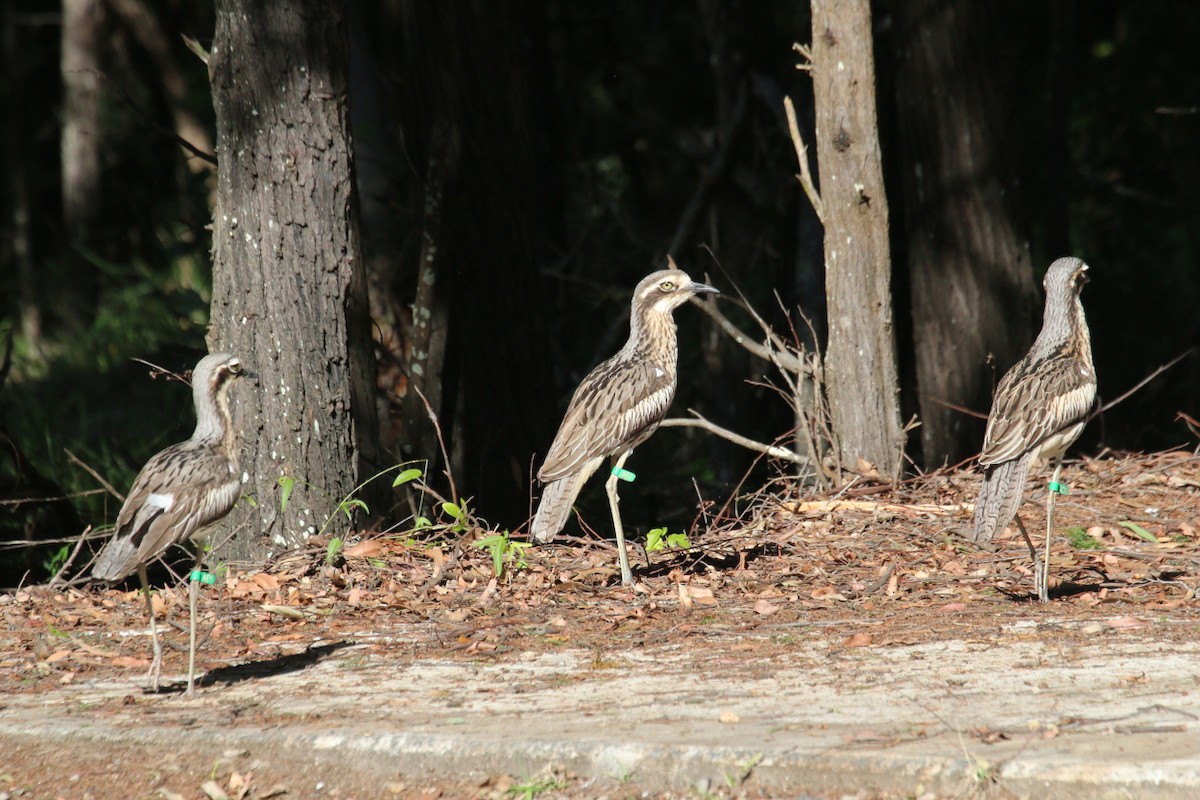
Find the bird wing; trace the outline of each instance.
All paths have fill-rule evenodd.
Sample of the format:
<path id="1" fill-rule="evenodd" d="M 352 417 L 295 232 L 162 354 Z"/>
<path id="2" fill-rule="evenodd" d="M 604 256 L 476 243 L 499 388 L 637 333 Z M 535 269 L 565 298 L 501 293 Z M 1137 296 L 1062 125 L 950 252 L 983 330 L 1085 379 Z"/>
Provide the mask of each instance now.
<path id="1" fill-rule="evenodd" d="M 591 460 L 616 454 L 635 447 L 651 434 L 666 413 L 673 399 L 676 385 L 674 371 L 646 360 L 632 360 L 618 356 L 599 365 L 583 380 L 573 396 L 563 420 L 538 475 L 542 482 L 555 481 L 574 474 Z"/>
<path id="2" fill-rule="evenodd" d="M 118 516 L 114 534 L 98 556 L 93 575 L 101 580 L 119 580 L 165 551 L 172 545 L 186 540 L 203 527 L 227 514 L 236 502 L 240 489 L 240 482 L 228 459 L 211 448 L 174 446 L 161 452 L 148 461 L 136 478 Z"/>
<path id="3" fill-rule="evenodd" d="M 1013 460 L 1034 449 L 1039 449 L 1050 438 L 1086 420 L 1095 400 L 1097 386 L 1091 363 L 1069 347 L 1063 347 L 1042 359 L 1024 359 L 1005 375 L 997 388 L 985 436 L 984 447 L 979 459 L 980 464 L 987 466 Z"/>

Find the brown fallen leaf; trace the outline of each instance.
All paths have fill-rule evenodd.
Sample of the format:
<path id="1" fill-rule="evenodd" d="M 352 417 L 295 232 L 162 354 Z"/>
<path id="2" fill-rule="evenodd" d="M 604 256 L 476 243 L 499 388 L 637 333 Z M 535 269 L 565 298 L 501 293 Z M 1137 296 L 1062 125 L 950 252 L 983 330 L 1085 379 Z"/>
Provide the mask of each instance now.
<path id="1" fill-rule="evenodd" d="M 740 718 L 736 713 L 727 709 L 722 711 L 719 716 L 719 722 L 723 724 L 737 724 L 740 722 Z"/>
<path id="2" fill-rule="evenodd" d="M 1149 625 L 1148 621 L 1132 616 L 1119 616 L 1106 619 L 1105 624 L 1114 629 L 1130 629 L 1142 627 Z"/>
<path id="3" fill-rule="evenodd" d="M 151 664 L 149 659 L 127 656 L 119 656 L 112 659 L 112 666 L 119 668 L 131 669 L 138 668 L 146 668 Z"/>
<path id="4" fill-rule="evenodd" d="M 773 614 L 779 611 L 780 607 L 771 603 L 763 598 L 756 601 L 753 609 L 755 613 L 765 616 Z"/>
<path id="5" fill-rule="evenodd" d="M 366 539 L 344 549 L 343 553 L 348 558 L 369 558 L 377 556 L 382 553 L 384 549 L 383 544 L 379 539 Z"/>
<path id="6" fill-rule="evenodd" d="M 864 647 L 871 646 L 874 641 L 872 634 L 860 632 L 852 635 L 842 642 L 842 646 L 848 648 Z"/>

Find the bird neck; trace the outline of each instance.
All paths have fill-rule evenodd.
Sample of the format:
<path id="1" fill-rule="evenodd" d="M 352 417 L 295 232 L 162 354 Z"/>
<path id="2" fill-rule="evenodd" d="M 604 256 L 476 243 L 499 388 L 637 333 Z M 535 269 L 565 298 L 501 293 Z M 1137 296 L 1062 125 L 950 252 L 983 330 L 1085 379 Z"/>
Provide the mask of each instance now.
<path id="1" fill-rule="evenodd" d="M 651 308 L 639 311 L 636 307 L 631 315 L 630 336 L 623 349 L 627 356 L 641 360 L 648 360 L 662 367 L 674 369 L 677 357 L 677 329 L 671 313 L 658 311 Z"/>
<path id="2" fill-rule="evenodd" d="M 227 453 L 232 453 L 232 444 L 233 434 L 228 397 L 228 382 L 216 387 L 204 386 L 198 384 L 193 387 L 194 399 L 197 417 L 197 425 L 191 438 L 194 443 L 212 446 L 221 446 Z"/>
<path id="3" fill-rule="evenodd" d="M 1079 354 L 1088 364 L 1092 363 L 1090 335 L 1080 297 L 1077 291 L 1068 290 L 1068 295 L 1055 301 L 1048 299 L 1045 308 L 1043 327 L 1035 344 L 1043 350 L 1059 347 L 1065 344 L 1080 348 Z"/>

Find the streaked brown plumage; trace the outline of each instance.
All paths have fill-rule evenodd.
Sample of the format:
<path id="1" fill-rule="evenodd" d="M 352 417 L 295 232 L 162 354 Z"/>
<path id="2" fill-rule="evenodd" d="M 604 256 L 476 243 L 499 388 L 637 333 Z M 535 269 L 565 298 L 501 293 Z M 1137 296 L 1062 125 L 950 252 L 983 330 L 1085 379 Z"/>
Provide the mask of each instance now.
<path id="1" fill-rule="evenodd" d="M 1094 404 L 1097 386 L 1088 330 L 1080 298 L 1081 289 L 1087 281 L 1087 265 L 1078 258 L 1060 258 L 1051 265 L 1043 281 L 1046 297 L 1043 326 L 1029 353 L 1003 377 L 996 391 L 979 461 L 986 471 L 975 511 L 973 538 L 977 541 L 990 540 L 1016 517 L 1032 462 L 1043 457 L 1055 464 L 1052 482 L 1057 483 L 1065 450 L 1079 437 Z M 1055 491 L 1048 496 L 1046 557 L 1038 578 L 1038 597 L 1047 601 L 1049 545 Z"/>
<path id="2" fill-rule="evenodd" d="M 531 527 L 533 539 L 547 543 L 563 529 L 582 486 L 610 456 L 615 458 L 614 471 L 619 471 L 633 450 L 653 434 L 671 404 L 676 390 L 677 336 L 672 311 L 696 293 L 717 293 L 716 288 L 694 281 L 671 262 L 671 268 L 653 273 L 639 282 L 631 301 L 630 336 L 619 352 L 589 372 L 576 390 L 538 476 L 546 485 Z M 614 473 L 606 483 L 618 546 L 623 584 L 633 584 L 618 510 L 617 479 Z"/>
<path id="3" fill-rule="evenodd" d="M 230 419 L 228 391 L 233 382 L 244 374 L 239 358 L 222 353 L 205 356 L 192 371 L 192 387 L 198 425 L 188 440 L 168 447 L 151 458 L 137 476 L 117 518 L 113 535 L 100 552 L 92 571 L 93 579 L 116 582 L 137 571 L 150 608 L 146 566 L 173 545 L 192 539 L 207 526 L 223 518 L 232 509 L 240 493 L 237 454 Z M 154 653 L 150 677 L 151 689 L 157 691 L 162 658 L 152 608 L 150 614 Z M 192 692 L 194 671 L 195 581 L 191 583 L 191 647 L 189 655 L 188 691 Z M 203 549 L 198 548 L 197 565 Z"/>

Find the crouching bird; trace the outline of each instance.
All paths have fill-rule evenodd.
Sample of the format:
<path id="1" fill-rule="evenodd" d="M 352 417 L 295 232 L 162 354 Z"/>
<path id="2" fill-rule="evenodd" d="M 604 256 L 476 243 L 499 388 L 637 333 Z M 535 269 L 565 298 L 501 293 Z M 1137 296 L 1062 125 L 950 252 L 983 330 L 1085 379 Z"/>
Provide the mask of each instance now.
<path id="1" fill-rule="evenodd" d="M 148 677 L 151 691 L 158 691 L 162 656 L 147 579 L 147 565 L 175 544 L 198 538 L 203 529 L 227 515 L 238 498 L 241 485 L 234 434 L 231 424 L 228 393 L 232 384 L 246 373 L 238 357 L 220 352 L 203 357 L 192 371 L 192 388 L 197 420 L 196 428 L 188 440 L 168 447 L 151 458 L 138 474 L 118 516 L 112 537 L 103 547 L 92 570 L 93 579 L 116 582 L 137 571 L 146 601 L 152 637 L 153 657 Z M 195 672 L 197 575 L 189 575 L 189 647 L 187 693 L 193 693 Z M 204 548 L 196 541 L 196 570 L 201 566 Z"/>
<path id="2" fill-rule="evenodd" d="M 1053 514 L 1056 495 L 1066 490 L 1058 481 L 1064 453 L 1081 433 L 1093 409 L 1097 388 L 1088 328 L 1080 298 L 1082 288 L 1087 282 L 1088 265 L 1078 258 L 1058 258 L 1049 268 L 1042 283 L 1046 294 L 1043 327 L 1027 355 L 1006 373 L 996 388 L 979 462 L 985 469 L 983 484 L 975 508 L 973 539 L 977 541 L 989 541 L 1015 518 L 1026 535 L 1017 513 L 1033 460 L 1047 459 L 1054 464 L 1047 499 L 1047 528 L 1044 559 L 1039 570 L 1033 544 L 1025 536 L 1034 560 L 1038 598 L 1048 602 L 1048 576 Z"/>
<path id="3" fill-rule="evenodd" d="M 619 510 L 618 479 L 632 479 L 623 466 L 634 449 L 652 435 L 665 415 L 676 393 L 677 333 L 672 311 L 697 293 L 719 293 L 714 287 L 694 281 L 669 259 L 670 268 L 650 274 L 638 284 L 632 297 L 629 338 L 619 352 L 590 371 L 575 392 L 537 478 L 546 485 L 530 528 L 533 539 L 542 543 L 552 540 L 563 528 L 581 488 L 609 456 L 614 462 L 606 487 L 616 537 L 623 585 L 633 585 Z"/>

